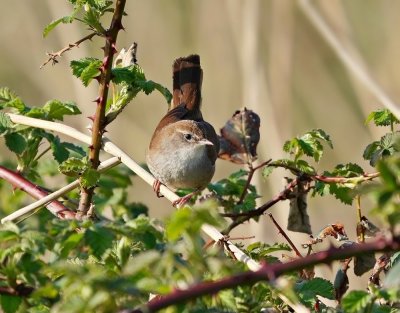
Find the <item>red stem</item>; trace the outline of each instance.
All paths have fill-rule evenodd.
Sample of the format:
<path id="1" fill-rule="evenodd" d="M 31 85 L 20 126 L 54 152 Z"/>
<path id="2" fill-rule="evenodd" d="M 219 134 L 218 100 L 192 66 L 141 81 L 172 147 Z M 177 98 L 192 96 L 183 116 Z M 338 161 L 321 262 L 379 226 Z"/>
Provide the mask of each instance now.
<path id="1" fill-rule="evenodd" d="M 40 199 L 49 194 L 45 191 L 43 189 L 24 178 L 21 174 L 10 170 L 0 165 L 0 177 L 7 181 L 15 187 L 25 192 L 31 196 L 36 199 Z M 46 206 L 49 211 L 56 216 L 61 219 L 75 219 L 75 212 L 66 207 L 58 201 L 54 200 Z"/>

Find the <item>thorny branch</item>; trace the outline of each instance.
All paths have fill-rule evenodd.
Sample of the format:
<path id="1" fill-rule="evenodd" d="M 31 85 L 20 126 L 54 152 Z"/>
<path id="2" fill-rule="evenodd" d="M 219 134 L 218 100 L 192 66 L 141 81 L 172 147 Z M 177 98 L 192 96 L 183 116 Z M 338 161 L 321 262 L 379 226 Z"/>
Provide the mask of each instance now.
<path id="1" fill-rule="evenodd" d="M 256 209 L 247 212 L 237 213 L 227 213 L 221 214 L 222 216 L 232 218 L 233 220 L 231 224 L 221 233 L 225 234 L 229 234 L 230 231 L 239 225 L 249 220 L 253 217 L 260 216 L 264 214 L 267 210 L 277 203 L 281 201 L 289 199 L 295 196 L 293 192 L 294 189 L 297 185 L 299 181 L 300 177 L 297 177 L 286 186 L 285 189 L 273 198 L 261 206 Z"/>
<path id="2" fill-rule="evenodd" d="M 271 163 L 271 159 L 254 168 L 253 170 L 266 165 L 276 167 L 282 167 L 296 173 L 297 177 L 286 186 L 285 189 L 273 198 L 261 206 L 253 210 L 237 213 L 222 213 L 221 216 L 230 218 L 234 221 L 221 233 L 226 234 L 239 225 L 251 219 L 251 218 L 263 215 L 268 209 L 277 203 L 295 197 L 293 191 L 299 182 L 299 178 L 303 182 L 319 181 L 326 183 L 342 183 L 340 184 L 357 182 L 359 183 L 369 181 L 379 177 L 380 173 L 379 172 L 373 173 L 367 173 L 357 177 L 333 177 L 314 174 L 316 175 L 307 174 L 294 167 L 288 166 L 289 165 L 275 164 Z M 249 176 L 247 182 L 246 191 L 251 180 L 253 173 L 250 168 Z M 244 200 L 245 190 L 242 195 Z M 311 189 L 311 186 L 307 187 Z"/>
<path id="3" fill-rule="evenodd" d="M 400 249 L 400 237 L 396 237 L 389 239 L 381 237 L 373 242 L 361 244 L 344 248 L 340 248 L 332 247 L 327 250 L 315 253 L 307 256 L 303 258 L 299 258 L 286 263 L 265 264 L 257 271 L 249 271 L 215 281 L 209 282 L 202 282 L 192 286 L 184 290 L 176 290 L 165 296 L 155 298 L 147 303 L 144 307 L 130 310 L 121 311 L 120 313 L 131 313 L 154 312 L 158 311 L 169 306 L 174 305 L 203 296 L 213 294 L 225 289 L 232 288 L 241 285 L 253 284 L 259 281 L 273 281 L 283 274 L 319 264 L 329 264 L 335 260 L 340 260 L 373 252 L 394 251 Z"/>
<path id="4" fill-rule="evenodd" d="M 109 85 L 111 78 L 111 72 L 114 54 L 116 53 L 116 42 L 118 33 L 123 27 L 121 22 L 124 11 L 126 0 L 117 0 L 116 5 L 109 29 L 106 32 L 106 42 L 104 48 L 104 57 L 102 66 L 100 67 L 99 88 L 99 95 L 96 100 L 97 106 L 93 121 L 92 130 L 92 137 L 89 154 L 90 163 L 93 169 L 97 169 L 100 163 L 99 156 L 102 143 L 102 137 L 104 133 L 106 124 L 105 112 L 109 89 Z M 77 215 L 78 218 L 86 217 L 90 207 L 94 189 L 94 187 L 86 188 L 82 187 Z"/>
<path id="5" fill-rule="evenodd" d="M 64 53 L 70 50 L 75 47 L 79 47 L 79 45 L 83 42 L 87 40 L 90 40 L 95 36 L 100 34 L 96 32 L 93 32 L 77 41 L 73 43 L 67 44 L 69 45 L 60 50 L 56 52 L 46 53 L 50 57 L 40 66 L 40 70 L 42 68 L 50 62 L 52 62 L 52 66 L 53 65 L 59 62 L 58 61 L 57 58 L 61 57 Z"/>

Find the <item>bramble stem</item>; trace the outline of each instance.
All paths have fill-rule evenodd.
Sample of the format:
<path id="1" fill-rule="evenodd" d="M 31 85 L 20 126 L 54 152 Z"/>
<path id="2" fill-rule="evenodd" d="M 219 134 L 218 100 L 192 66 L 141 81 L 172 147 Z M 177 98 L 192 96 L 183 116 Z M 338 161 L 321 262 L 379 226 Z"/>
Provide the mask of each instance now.
<path id="1" fill-rule="evenodd" d="M 99 156 L 102 143 L 102 137 L 104 133 L 106 124 L 105 121 L 105 112 L 111 78 L 111 73 L 114 54 L 117 52 L 115 47 L 118 33 L 123 27 L 121 22 L 124 11 L 126 0 L 117 0 L 116 5 L 109 29 L 106 32 L 106 41 L 104 49 L 104 56 L 103 63 L 100 69 L 101 73 L 99 79 L 99 95 L 96 101 L 97 106 L 92 127 L 92 137 L 89 154 L 89 160 L 93 169 L 97 169 L 100 163 Z M 86 216 L 90 206 L 95 187 L 86 188 L 82 186 L 79 205 L 77 215 L 78 219 Z"/>

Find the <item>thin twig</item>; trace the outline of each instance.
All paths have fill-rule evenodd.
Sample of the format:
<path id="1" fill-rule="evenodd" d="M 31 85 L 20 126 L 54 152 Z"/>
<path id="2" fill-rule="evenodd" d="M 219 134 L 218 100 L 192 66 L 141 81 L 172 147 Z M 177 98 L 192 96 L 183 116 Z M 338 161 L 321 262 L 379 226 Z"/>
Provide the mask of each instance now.
<path id="1" fill-rule="evenodd" d="M 247 191 L 248 189 L 254 174 L 257 170 L 269 164 L 272 160 L 273 159 L 268 159 L 270 160 L 266 161 L 259 165 L 255 167 L 254 168 L 250 162 L 249 165 L 249 172 L 247 180 L 240 198 L 238 202 L 238 204 L 242 204 L 247 193 Z"/>
<path id="2" fill-rule="evenodd" d="M 298 257 L 303 257 L 302 255 L 291 240 L 286 233 L 280 226 L 276 221 L 271 213 L 268 214 L 274 224 L 277 228 L 279 233 L 280 234 L 284 237 Z"/>
<path id="3" fill-rule="evenodd" d="M 69 45 L 60 50 L 56 52 L 48 53 L 46 54 L 50 57 L 40 66 L 40 70 L 41 69 L 51 61 L 53 65 L 57 63 L 59 63 L 58 62 L 57 58 L 63 56 L 61 55 L 75 47 L 77 47 L 83 42 L 87 40 L 90 40 L 95 36 L 100 34 L 97 32 L 93 32 L 77 41 L 73 43 L 67 44 Z"/>
<path id="4" fill-rule="evenodd" d="M 261 206 L 256 209 L 250 211 L 238 213 L 226 213 L 220 214 L 224 217 L 234 218 L 232 222 L 226 229 L 221 232 L 226 235 L 233 229 L 239 225 L 249 220 L 253 217 L 260 216 L 264 214 L 267 210 L 277 203 L 284 200 L 290 199 L 292 197 L 293 189 L 298 183 L 298 178 L 296 178 L 288 184 L 283 191 L 282 191 L 273 198 Z"/>
<path id="5" fill-rule="evenodd" d="M 359 242 L 365 242 L 365 231 L 364 227 L 361 222 L 362 222 L 361 202 L 361 198 L 360 195 L 357 195 L 356 197 L 357 213 L 357 217 L 358 221 L 357 226 L 357 233 Z"/>
<path id="6" fill-rule="evenodd" d="M 18 210 L 0 220 L 2 224 L 8 221 L 12 221 L 40 207 L 46 205 L 52 201 L 71 191 L 79 186 L 79 180 L 75 180 L 75 181 L 46 196 L 31 204 Z M 103 172 L 114 166 L 120 164 L 119 158 L 115 157 L 107 160 L 101 163 L 98 169 L 99 172 Z"/>
<path id="7" fill-rule="evenodd" d="M 258 270 L 254 272 L 246 272 L 211 282 L 202 282 L 194 285 L 184 290 L 176 290 L 169 294 L 163 297 L 158 297 L 148 302 L 144 307 L 131 310 L 125 310 L 120 313 L 156 312 L 169 306 L 185 302 L 203 296 L 217 293 L 222 290 L 236 287 L 240 285 L 246 285 L 253 284 L 259 281 L 273 281 L 283 274 L 313 266 L 319 264 L 329 264 L 333 261 L 366 254 L 366 253 L 386 251 L 395 251 L 400 249 L 400 237 L 396 237 L 391 239 L 380 238 L 373 242 L 342 248 L 331 247 L 327 250 L 323 251 L 301 258 L 284 263 L 265 264 Z"/>

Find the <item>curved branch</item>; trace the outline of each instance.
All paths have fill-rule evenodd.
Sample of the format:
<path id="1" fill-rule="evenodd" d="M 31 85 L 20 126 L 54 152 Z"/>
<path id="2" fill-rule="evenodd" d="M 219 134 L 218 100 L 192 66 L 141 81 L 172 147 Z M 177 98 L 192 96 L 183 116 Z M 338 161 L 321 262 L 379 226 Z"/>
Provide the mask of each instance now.
<path id="1" fill-rule="evenodd" d="M 144 307 L 131 310 L 125 310 L 120 313 L 129 313 L 156 312 L 169 306 L 177 304 L 206 295 L 214 294 L 222 290 L 239 286 L 253 284 L 260 281 L 273 281 L 283 274 L 313 266 L 319 264 L 329 264 L 333 261 L 375 252 L 394 251 L 400 249 L 400 237 L 395 237 L 392 239 L 380 238 L 373 242 L 361 244 L 353 246 L 341 248 L 332 247 L 327 250 L 315 253 L 308 256 L 284 263 L 265 264 L 258 270 L 253 272 L 249 271 L 233 276 L 210 282 L 202 282 L 192 286 L 184 290 L 176 290 L 165 296 L 155 298 L 147 303 Z"/>
<path id="2" fill-rule="evenodd" d="M 0 177 L 4 179 L 10 183 L 17 188 L 27 193 L 36 199 L 40 199 L 48 195 L 48 192 L 24 178 L 21 174 L 10 170 L 0 165 Z M 56 216 L 61 219 L 75 219 L 75 212 L 66 207 L 58 201 L 54 200 L 46 206 L 49 211 Z"/>

